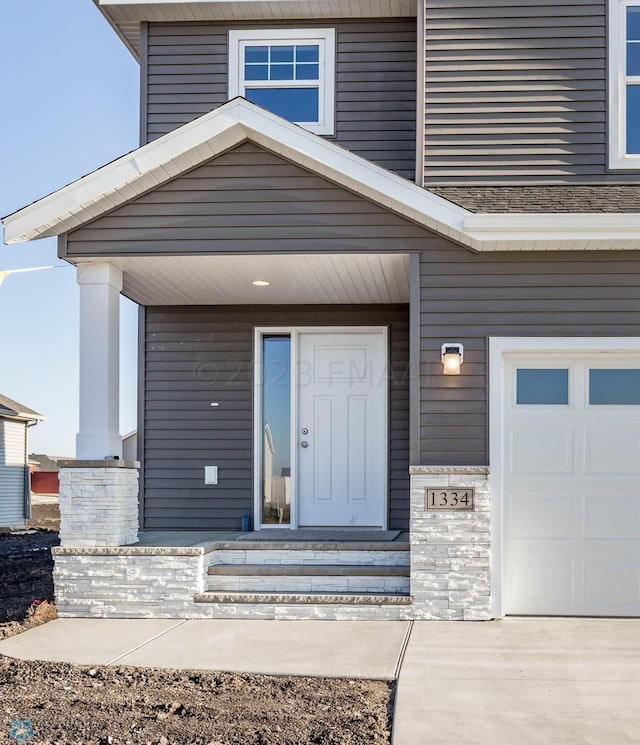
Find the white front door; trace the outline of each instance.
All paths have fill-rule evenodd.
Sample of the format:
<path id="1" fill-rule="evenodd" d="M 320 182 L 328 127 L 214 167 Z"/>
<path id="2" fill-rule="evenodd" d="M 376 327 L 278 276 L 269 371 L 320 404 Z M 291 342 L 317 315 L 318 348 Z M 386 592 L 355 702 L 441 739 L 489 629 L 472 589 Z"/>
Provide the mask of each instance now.
<path id="1" fill-rule="evenodd" d="M 623 616 L 640 616 L 640 358 L 631 354 L 567 353 L 514 358 L 506 364 L 504 471 L 505 567 L 505 611 L 515 614 Z"/>
<path id="2" fill-rule="evenodd" d="M 387 484 L 387 342 L 384 330 L 327 330 L 326 332 L 302 331 L 298 334 L 297 411 L 296 453 L 298 525 L 303 526 L 366 526 L 385 527 Z"/>

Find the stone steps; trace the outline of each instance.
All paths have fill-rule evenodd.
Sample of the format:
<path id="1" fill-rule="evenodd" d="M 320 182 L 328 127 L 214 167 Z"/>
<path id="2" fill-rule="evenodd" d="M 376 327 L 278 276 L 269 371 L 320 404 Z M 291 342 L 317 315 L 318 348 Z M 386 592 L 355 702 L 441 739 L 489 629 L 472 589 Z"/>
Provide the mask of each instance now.
<path id="1" fill-rule="evenodd" d="M 408 595 L 400 593 L 325 593 L 319 592 L 297 593 L 263 592 L 203 592 L 195 595 L 195 603 L 222 603 L 260 604 L 264 603 L 288 605 L 359 605 L 374 606 L 378 605 L 403 606 L 411 604 L 411 599 Z"/>
<path id="2" fill-rule="evenodd" d="M 208 567 L 208 575 L 223 576 L 325 576 L 409 577 L 410 570 L 408 565 L 337 565 L 323 564 L 315 565 L 303 564 L 297 565 L 275 564 L 213 564 Z"/>

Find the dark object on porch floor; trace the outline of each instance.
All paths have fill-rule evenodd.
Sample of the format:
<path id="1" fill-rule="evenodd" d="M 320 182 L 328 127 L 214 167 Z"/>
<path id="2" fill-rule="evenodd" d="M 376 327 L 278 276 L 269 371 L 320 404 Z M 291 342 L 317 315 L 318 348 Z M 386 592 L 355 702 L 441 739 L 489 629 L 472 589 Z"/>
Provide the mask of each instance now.
<path id="1" fill-rule="evenodd" d="M 310 542 L 374 542 L 378 541 L 387 542 L 394 541 L 402 532 L 398 530 L 352 529 L 327 529 L 300 529 L 296 530 L 284 529 L 270 529 L 243 534 L 235 540 L 244 541 L 263 541 Z"/>

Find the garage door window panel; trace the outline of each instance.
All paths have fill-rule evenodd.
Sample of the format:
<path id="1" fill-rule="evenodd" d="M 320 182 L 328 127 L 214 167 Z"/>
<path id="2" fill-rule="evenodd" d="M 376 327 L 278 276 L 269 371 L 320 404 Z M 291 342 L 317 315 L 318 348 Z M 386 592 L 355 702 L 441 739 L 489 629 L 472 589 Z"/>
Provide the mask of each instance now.
<path id="1" fill-rule="evenodd" d="M 590 368 L 589 373 L 589 405 L 640 405 L 640 369 L 608 369 Z"/>
<path id="2" fill-rule="evenodd" d="M 516 405 L 569 405 L 569 369 L 543 368 L 519 368 L 516 372 Z"/>

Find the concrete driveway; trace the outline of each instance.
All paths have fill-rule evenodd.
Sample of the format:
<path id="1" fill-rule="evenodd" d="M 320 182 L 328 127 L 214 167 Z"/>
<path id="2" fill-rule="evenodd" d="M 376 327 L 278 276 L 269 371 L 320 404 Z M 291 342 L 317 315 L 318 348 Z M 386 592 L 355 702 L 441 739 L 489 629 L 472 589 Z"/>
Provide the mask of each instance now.
<path id="1" fill-rule="evenodd" d="M 393 745 L 637 745 L 640 741 L 640 619 L 610 619 L 513 618 L 495 622 L 414 622 L 399 676 Z"/>

